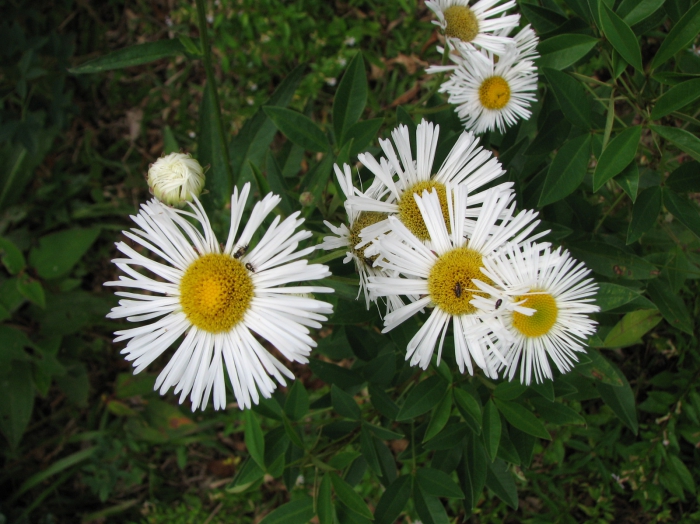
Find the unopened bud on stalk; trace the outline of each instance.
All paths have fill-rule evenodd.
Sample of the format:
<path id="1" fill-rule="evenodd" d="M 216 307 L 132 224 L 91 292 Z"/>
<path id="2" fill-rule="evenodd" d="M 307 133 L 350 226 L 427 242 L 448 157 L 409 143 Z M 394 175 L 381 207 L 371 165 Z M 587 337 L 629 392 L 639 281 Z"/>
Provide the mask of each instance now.
<path id="1" fill-rule="evenodd" d="M 179 153 L 172 153 L 159 159 L 149 167 L 147 179 L 150 191 L 158 200 L 169 205 L 179 206 L 199 196 L 204 186 L 205 179 L 204 170 L 197 160 L 189 154 Z"/>

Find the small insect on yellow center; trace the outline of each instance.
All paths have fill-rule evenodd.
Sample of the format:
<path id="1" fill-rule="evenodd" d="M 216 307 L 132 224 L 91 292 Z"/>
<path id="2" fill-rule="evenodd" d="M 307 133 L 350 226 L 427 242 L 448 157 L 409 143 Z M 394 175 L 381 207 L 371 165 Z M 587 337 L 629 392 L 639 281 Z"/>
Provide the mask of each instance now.
<path id="1" fill-rule="evenodd" d="M 449 37 L 457 38 L 465 42 L 471 42 L 477 35 L 479 31 L 479 25 L 476 16 L 469 7 L 460 5 L 454 5 L 444 10 L 444 15 L 446 23 L 445 34 Z"/>
<path id="2" fill-rule="evenodd" d="M 430 192 L 437 191 L 438 197 L 447 229 L 450 233 L 450 225 L 447 204 L 446 188 L 442 183 L 430 180 L 416 183 L 408 188 L 403 194 L 398 202 L 399 210 L 399 217 L 402 223 L 419 239 L 423 241 L 430 240 L 430 235 L 421 214 L 413 195 L 415 194 L 422 196 L 424 189 Z"/>
<path id="3" fill-rule="evenodd" d="M 228 331 L 242 320 L 249 307 L 254 294 L 254 286 L 248 271 L 240 261 L 228 255 L 218 254 L 208 254 L 198 259 L 188 267 L 180 283 L 180 300 L 183 311 L 192 324 L 205 331 L 212 333 Z"/>
<path id="4" fill-rule="evenodd" d="M 479 89 L 479 98 L 481 103 L 485 108 L 493 110 L 499 110 L 504 108 L 510 100 L 511 92 L 508 82 L 503 78 L 499 76 L 495 76 L 487 78 L 483 81 Z"/>
<path id="5" fill-rule="evenodd" d="M 365 228 L 386 219 L 388 215 L 387 213 L 375 212 L 361 212 L 356 219 L 350 229 L 350 237 L 349 239 L 351 251 L 354 254 L 363 262 L 367 265 L 371 265 L 377 257 L 377 255 L 368 258 L 365 254 L 365 250 L 371 245 L 371 242 L 358 249 L 356 246 L 364 240 L 360 236 L 361 231 Z"/>
<path id="6" fill-rule="evenodd" d="M 535 338 L 548 334 L 558 318 L 558 309 L 556 301 L 552 295 L 545 293 L 538 294 L 528 294 L 514 298 L 516 302 L 525 301 L 521 306 L 537 310 L 532 316 L 525 315 L 516 311 L 513 314 L 513 326 L 526 337 Z M 530 293 L 536 293 L 536 290 L 531 290 Z"/>
<path id="7" fill-rule="evenodd" d="M 430 271 L 427 282 L 430 296 L 435 305 L 450 315 L 458 315 L 475 313 L 476 309 L 470 302 L 475 295 L 483 296 L 483 293 L 475 292 L 476 287 L 471 280 L 477 279 L 490 284 L 493 282 L 479 270 L 483 267 L 482 256 L 478 251 L 464 247 L 451 250 L 441 256 Z"/>

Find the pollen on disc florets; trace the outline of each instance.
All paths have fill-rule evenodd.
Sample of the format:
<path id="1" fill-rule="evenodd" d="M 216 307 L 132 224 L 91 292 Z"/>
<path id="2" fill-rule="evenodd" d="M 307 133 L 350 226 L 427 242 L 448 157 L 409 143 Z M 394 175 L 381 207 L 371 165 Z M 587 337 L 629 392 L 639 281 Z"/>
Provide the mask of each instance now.
<path id="1" fill-rule="evenodd" d="M 471 42 L 477 35 L 479 31 L 479 24 L 475 14 L 469 7 L 460 5 L 454 5 L 449 7 L 444 11 L 444 15 L 446 23 L 445 34 L 449 37 L 457 38 L 465 42 Z"/>
<path id="2" fill-rule="evenodd" d="M 514 298 L 516 302 L 524 301 L 521 306 L 533 309 L 537 312 L 530 316 L 515 311 L 513 314 L 513 326 L 526 337 L 534 338 L 548 334 L 558 318 L 558 307 L 556 301 L 552 295 L 547 293 L 538 293 L 536 289 L 529 292 L 538 294 L 525 295 Z"/>
<path id="3" fill-rule="evenodd" d="M 483 107 L 492 110 L 499 110 L 504 108 L 510 100 L 511 94 L 510 86 L 506 80 L 500 76 L 493 76 L 484 80 L 479 88 L 479 98 Z"/>
<path id="4" fill-rule="evenodd" d="M 365 257 L 365 251 L 371 244 L 370 242 L 358 249 L 356 246 L 363 241 L 360 235 L 361 231 L 367 227 L 375 224 L 387 218 L 387 213 L 377 212 L 369 212 L 365 211 L 360 213 L 354 222 L 350 229 L 350 236 L 349 240 L 352 253 L 360 260 L 369 266 L 377 258 L 377 254 L 371 257 Z"/>
<path id="5" fill-rule="evenodd" d="M 417 193 L 420 197 L 425 189 L 432 193 L 433 189 L 437 192 L 444 220 L 450 233 L 450 225 L 447 203 L 446 187 L 442 183 L 431 180 L 416 183 L 408 188 L 403 194 L 398 202 L 399 210 L 399 217 L 402 223 L 419 239 L 423 241 L 430 240 L 430 236 L 420 211 L 413 195 Z"/>
<path id="6" fill-rule="evenodd" d="M 451 250 L 439 257 L 430 272 L 427 280 L 430 297 L 435 305 L 450 315 L 458 315 L 475 313 L 476 309 L 470 302 L 475 294 L 484 295 L 474 291 L 477 287 L 473 284 L 472 279 L 478 279 L 483 282 L 492 283 L 481 271 L 483 264 L 483 257 L 478 251 L 464 247 Z"/>
<path id="7" fill-rule="evenodd" d="M 205 331 L 212 333 L 228 331 L 242 320 L 249 307 L 254 294 L 254 285 L 248 272 L 242 262 L 228 255 L 220 254 L 208 254 L 198 259 L 187 268 L 180 284 L 180 302 L 184 313 L 192 324 Z"/>

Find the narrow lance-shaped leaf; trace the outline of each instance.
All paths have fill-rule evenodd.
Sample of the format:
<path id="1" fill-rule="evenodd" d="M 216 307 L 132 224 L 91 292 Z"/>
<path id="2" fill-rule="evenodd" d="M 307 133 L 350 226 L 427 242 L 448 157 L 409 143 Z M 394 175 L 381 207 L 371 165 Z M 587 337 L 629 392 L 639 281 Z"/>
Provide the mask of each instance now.
<path id="1" fill-rule="evenodd" d="M 572 65 L 582 58 L 597 44 L 598 40 L 590 36 L 579 34 L 563 34 L 548 39 L 541 42 L 538 46 L 538 51 L 540 55 L 536 62 L 539 67 L 548 67 L 553 69 L 562 70 Z"/>
<path id="2" fill-rule="evenodd" d="M 543 439 L 551 440 L 551 437 L 542 422 L 530 411 L 522 405 L 516 402 L 504 401 L 494 397 L 494 401 L 499 410 L 510 424 L 524 432 Z"/>
<path id="3" fill-rule="evenodd" d="M 636 69 L 641 72 L 643 71 L 641 52 L 637 37 L 629 26 L 605 4 L 601 3 L 600 17 L 604 33 L 614 48 L 622 57 L 625 61 L 629 63 Z"/>
<path id="4" fill-rule="evenodd" d="M 538 207 L 542 207 L 560 200 L 571 194 L 578 188 L 585 178 L 590 157 L 590 150 L 591 138 L 589 134 L 584 134 L 573 139 L 564 144 L 557 154 L 549 168 L 539 200 Z"/>
<path id="5" fill-rule="evenodd" d="M 696 236 L 700 238 L 700 213 L 697 205 L 686 198 L 680 196 L 668 188 L 664 188 L 663 193 L 663 199 L 666 209 L 680 222 L 693 232 Z"/>
<path id="6" fill-rule="evenodd" d="M 368 93 L 367 80 L 362 53 L 358 52 L 350 62 L 336 91 L 333 106 L 333 124 L 337 143 L 343 145 L 346 141 L 347 131 L 358 121 L 365 107 Z"/>
<path id="7" fill-rule="evenodd" d="M 679 51 L 690 46 L 692 42 L 700 32 L 700 3 L 695 3 L 673 27 L 662 43 L 653 60 L 651 66 L 654 69 L 665 63 L 669 59 Z"/>
<path id="8" fill-rule="evenodd" d="M 88 61 L 74 68 L 67 69 L 70 74 L 83 74 L 94 73 L 139 65 L 147 63 L 167 57 L 177 55 L 181 55 L 185 53 L 185 49 L 179 40 L 171 39 L 173 40 L 163 40 L 136 45 L 114 51 L 106 55 Z"/>
<path id="9" fill-rule="evenodd" d="M 581 83 L 566 73 L 549 68 L 543 68 L 543 71 L 554 91 L 555 96 L 564 115 L 573 125 L 586 129 L 591 128 L 590 109 L 586 93 Z"/>
<path id="10" fill-rule="evenodd" d="M 651 116 L 652 120 L 657 120 L 672 113 L 677 110 L 682 108 L 691 103 L 700 97 L 700 79 L 692 79 L 674 86 L 661 96 L 656 102 L 652 111 Z"/>
<path id="11" fill-rule="evenodd" d="M 284 108 L 271 106 L 266 106 L 262 108 L 268 116 L 285 136 L 294 143 L 308 150 L 316 152 L 325 152 L 329 150 L 330 146 L 324 133 L 313 121 L 306 116 L 296 111 Z"/>
<path id="12" fill-rule="evenodd" d="M 602 153 L 595 170 L 593 178 L 593 185 L 594 191 L 598 191 L 606 182 L 624 170 L 627 165 L 634 160 L 634 159 L 641 135 L 642 126 L 635 126 L 626 129 L 613 138 Z"/>
<path id="13" fill-rule="evenodd" d="M 386 490 L 382 495 L 376 508 L 374 514 L 375 524 L 393 524 L 397 519 L 407 504 L 411 494 L 411 477 L 407 475 L 402 475 L 397 478 Z"/>
<path id="14" fill-rule="evenodd" d="M 655 224 L 662 207 L 662 192 L 660 186 L 655 186 L 646 189 L 640 194 L 633 208 L 632 219 L 629 226 L 627 234 L 627 245 L 635 242 Z"/>
<path id="15" fill-rule="evenodd" d="M 658 279 L 649 282 L 647 290 L 649 296 L 653 302 L 659 309 L 665 320 L 672 326 L 691 335 L 693 334 L 693 321 L 686 305 L 682 297 L 675 293 L 669 288 L 668 284 Z"/>
<path id="16" fill-rule="evenodd" d="M 700 139 L 693 134 L 683 129 L 674 127 L 651 125 L 650 128 L 664 138 L 672 143 L 681 150 L 687 153 L 696 160 L 700 161 Z M 700 5 L 700 3 L 695 6 Z"/>
<path id="17" fill-rule="evenodd" d="M 625 347 L 637 343 L 641 338 L 645 334 L 658 324 L 661 320 L 661 316 L 657 310 L 652 309 L 648 310 L 641 310 L 628 313 L 616 324 L 606 337 L 604 343 L 604 347 L 612 348 Z"/>

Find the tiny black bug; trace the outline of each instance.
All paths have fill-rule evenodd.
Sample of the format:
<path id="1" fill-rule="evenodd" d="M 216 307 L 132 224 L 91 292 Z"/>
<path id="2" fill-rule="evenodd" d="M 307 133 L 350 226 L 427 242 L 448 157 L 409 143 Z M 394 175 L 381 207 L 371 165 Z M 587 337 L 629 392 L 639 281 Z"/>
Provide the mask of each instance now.
<path id="1" fill-rule="evenodd" d="M 456 297 L 459 298 L 461 297 L 462 292 L 461 283 L 459 282 L 457 282 L 454 287 L 454 292 Z"/>
<path id="2" fill-rule="evenodd" d="M 498 299 L 495 304 L 495 308 L 496 310 L 499 309 L 502 304 L 502 299 Z"/>
<path id="3" fill-rule="evenodd" d="M 255 269 L 253 267 L 250 263 L 246 263 L 245 266 L 245 268 L 251 272 L 255 273 Z"/>
<path id="4" fill-rule="evenodd" d="M 242 257 L 246 252 L 248 247 L 247 245 L 243 245 L 245 246 L 241 246 L 234 254 L 233 257 L 236 259 L 238 259 Z"/>

